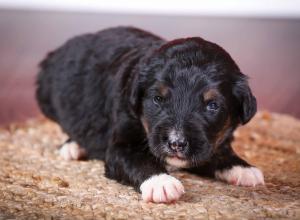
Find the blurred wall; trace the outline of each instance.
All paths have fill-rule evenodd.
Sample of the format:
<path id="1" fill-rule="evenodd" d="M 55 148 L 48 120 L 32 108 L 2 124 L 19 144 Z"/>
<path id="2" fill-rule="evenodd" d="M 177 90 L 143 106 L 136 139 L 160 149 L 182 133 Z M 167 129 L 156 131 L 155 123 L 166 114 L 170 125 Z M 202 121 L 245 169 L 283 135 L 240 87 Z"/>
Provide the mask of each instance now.
<path id="1" fill-rule="evenodd" d="M 47 53 L 61 45 L 70 37 L 83 33 L 96 31 L 108 27 L 123 25 L 131 25 L 148 30 L 170 40 L 178 37 L 199 36 L 219 44 L 229 52 L 239 65 L 242 71 L 250 77 L 250 83 L 258 100 L 259 108 L 289 114 L 300 117 L 300 107 L 299 103 L 300 87 L 300 19 L 294 19 L 283 18 L 279 19 L 269 18 L 225 17 L 197 16 L 155 15 L 91 13 L 7 10 L 0 10 L 0 124 L 6 124 L 12 121 L 17 121 L 36 116 L 39 112 L 34 99 L 34 79 L 37 72 L 37 64 Z"/>

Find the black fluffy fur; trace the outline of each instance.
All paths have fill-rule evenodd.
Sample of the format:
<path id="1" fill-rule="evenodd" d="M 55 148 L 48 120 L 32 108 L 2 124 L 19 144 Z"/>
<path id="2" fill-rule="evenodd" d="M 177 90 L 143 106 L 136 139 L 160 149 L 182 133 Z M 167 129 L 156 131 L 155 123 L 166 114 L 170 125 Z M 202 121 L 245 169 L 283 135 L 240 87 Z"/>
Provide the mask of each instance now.
<path id="1" fill-rule="evenodd" d="M 40 66 L 41 70 L 38 75 L 36 96 L 42 112 L 48 117 L 58 123 L 71 139 L 87 150 L 89 157 L 105 160 L 105 175 L 122 183 L 132 185 L 137 189 L 144 180 L 155 174 L 167 173 L 165 158 L 179 154 L 181 158 L 188 161 L 189 165 L 186 170 L 203 175 L 213 176 L 216 170 L 230 169 L 233 165 L 250 166 L 232 151 L 231 144 L 233 131 L 238 125 L 247 123 L 256 112 L 256 101 L 248 85 L 246 76 L 241 73 L 238 67 L 227 52 L 217 45 L 198 37 L 181 39 L 168 42 L 150 33 L 132 27 L 118 27 L 104 30 L 94 34 L 88 34 L 73 38 L 58 49 L 50 53 Z M 183 149 L 172 150 L 168 144 L 168 134 L 173 128 L 181 131 L 187 143 Z M 217 91 L 217 96 L 210 100 L 204 100 L 203 94 L 210 89 Z M 165 93 L 161 94 L 162 85 Z"/>

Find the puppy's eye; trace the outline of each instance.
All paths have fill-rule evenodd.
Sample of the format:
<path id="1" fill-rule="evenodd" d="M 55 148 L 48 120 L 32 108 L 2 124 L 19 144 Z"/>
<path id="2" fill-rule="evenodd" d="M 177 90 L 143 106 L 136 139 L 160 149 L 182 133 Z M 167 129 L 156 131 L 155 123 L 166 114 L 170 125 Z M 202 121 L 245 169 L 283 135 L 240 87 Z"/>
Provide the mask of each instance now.
<path id="1" fill-rule="evenodd" d="M 217 104 L 215 101 L 209 101 L 206 106 L 206 109 L 209 111 L 217 111 L 219 108 L 218 102 Z"/>
<path id="2" fill-rule="evenodd" d="M 163 102 L 163 98 L 160 96 L 154 96 L 153 101 L 155 104 L 159 104 Z"/>

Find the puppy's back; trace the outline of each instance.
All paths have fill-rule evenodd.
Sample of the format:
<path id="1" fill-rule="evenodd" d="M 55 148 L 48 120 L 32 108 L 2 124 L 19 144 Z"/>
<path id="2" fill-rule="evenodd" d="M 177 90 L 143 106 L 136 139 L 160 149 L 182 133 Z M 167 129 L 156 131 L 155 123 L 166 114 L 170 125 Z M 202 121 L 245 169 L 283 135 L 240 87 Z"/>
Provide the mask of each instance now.
<path id="1" fill-rule="evenodd" d="M 139 59 L 145 55 L 153 45 L 159 45 L 165 41 L 149 33 L 135 28 L 120 27 L 108 29 L 92 34 L 87 34 L 76 37 L 68 41 L 62 46 L 56 50 L 48 54 L 45 60 L 41 62 L 37 82 L 36 98 L 43 113 L 49 118 L 59 123 L 63 130 L 68 134 L 71 139 L 88 148 L 98 148 L 102 152 L 101 146 L 106 146 L 110 128 L 113 124 L 112 120 L 112 110 L 119 91 L 121 91 L 122 82 L 126 82 L 132 77 L 126 72 L 139 62 Z"/>
<path id="2" fill-rule="evenodd" d="M 40 63 L 40 71 L 37 77 L 37 83 L 36 97 L 43 113 L 52 120 L 58 121 L 58 116 L 55 109 L 59 103 L 57 100 L 69 93 L 77 93 L 76 100 L 83 100 L 79 92 L 84 86 L 83 81 L 87 74 L 91 74 L 93 69 L 97 68 L 98 77 L 108 78 L 104 74 L 114 74 L 117 70 L 112 69 L 112 64 L 117 65 L 114 61 L 119 61 L 122 56 L 132 50 L 139 50 L 139 48 L 151 47 L 152 44 L 165 42 L 162 39 L 152 34 L 133 27 L 119 27 L 115 28 L 111 28 L 100 31 L 94 34 L 86 34 L 75 37 L 69 40 L 62 46 L 56 50 L 49 53 L 47 57 Z M 70 99 L 72 97 L 65 97 Z M 72 84 L 72 90 L 70 87 Z"/>

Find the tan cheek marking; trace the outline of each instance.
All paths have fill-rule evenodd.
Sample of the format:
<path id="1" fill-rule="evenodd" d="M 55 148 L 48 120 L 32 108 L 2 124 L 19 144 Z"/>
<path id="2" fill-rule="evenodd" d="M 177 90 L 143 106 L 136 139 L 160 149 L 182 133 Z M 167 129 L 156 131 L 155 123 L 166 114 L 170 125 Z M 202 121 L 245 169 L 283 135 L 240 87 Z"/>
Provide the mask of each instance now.
<path id="1" fill-rule="evenodd" d="M 221 143 L 224 139 L 224 137 L 230 126 L 230 118 L 228 118 L 225 122 L 225 123 L 222 129 L 217 133 L 215 141 L 215 148 L 217 148 Z"/>
<path id="2" fill-rule="evenodd" d="M 217 97 L 218 95 L 218 94 L 217 90 L 213 89 L 210 89 L 204 93 L 203 98 L 204 96 L 204 101 L 208 101 L 213 99 Z"/>
<path id="3" fill-rule="evenodd" d="M 148 135 L 149 133 L 149 125 L 147 121 L 143 116 L 141 119 L 141 121 L 145 130 Z"/>

